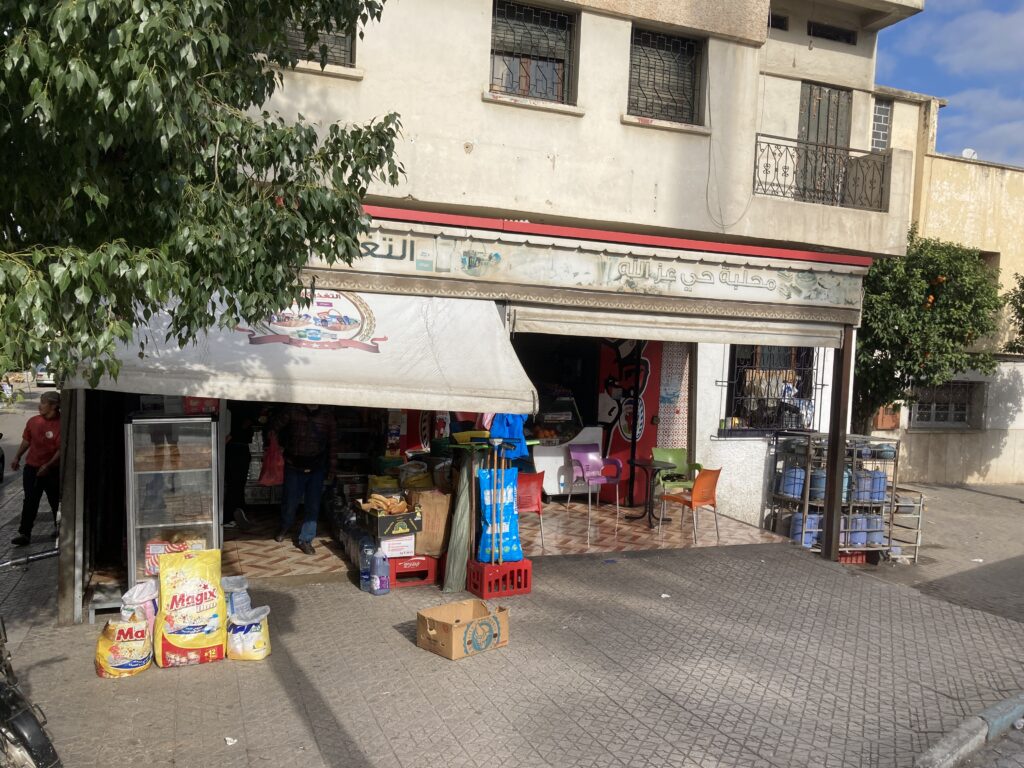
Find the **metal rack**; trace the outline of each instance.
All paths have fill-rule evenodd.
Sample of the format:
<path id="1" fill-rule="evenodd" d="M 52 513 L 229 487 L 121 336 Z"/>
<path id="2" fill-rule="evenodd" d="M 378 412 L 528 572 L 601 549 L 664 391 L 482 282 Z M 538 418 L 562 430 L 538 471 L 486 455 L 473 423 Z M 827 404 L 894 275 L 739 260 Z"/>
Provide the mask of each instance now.
<path id="1" fill-rule="evenodd" d="M 890 550 L 893 556 L 901 556 L 917 564 L 922 541 L 923 518 L 925 497 L 923 493 L 906 488 L 896 488 L 895 501 L 889 519 L 890 541 Z"/>
<path id="2" fill-rule="evenodd" d="M 841 502 L 840 553 L 886 552 L 890 550 L 896 498 L 894 490 L 898 473 L 899 440 L 849 435 L 845 446 L 842 498 Z M 820 551 L 824 516 L 828 434 L 800 431 L 779 431 L 774 438 L 766 526 L 813 551 Z"/>

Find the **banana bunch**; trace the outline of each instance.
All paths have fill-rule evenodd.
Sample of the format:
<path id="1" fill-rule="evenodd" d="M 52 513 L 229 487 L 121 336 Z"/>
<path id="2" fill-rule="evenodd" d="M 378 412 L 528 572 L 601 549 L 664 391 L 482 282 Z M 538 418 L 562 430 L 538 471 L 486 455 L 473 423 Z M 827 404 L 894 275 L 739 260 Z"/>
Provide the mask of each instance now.
<path id="1" fill-rule="evenodd" d="M 404 513 L 408 511 L 408 505 L 404 498 L 384 496 L 380 494 L 375 493 L 370 495 L 369 499 L 365 502 L 361 502 L 361 506 L 364 511 L 376 511 L 380 514 L 385 515 L 395 515 Z"/>

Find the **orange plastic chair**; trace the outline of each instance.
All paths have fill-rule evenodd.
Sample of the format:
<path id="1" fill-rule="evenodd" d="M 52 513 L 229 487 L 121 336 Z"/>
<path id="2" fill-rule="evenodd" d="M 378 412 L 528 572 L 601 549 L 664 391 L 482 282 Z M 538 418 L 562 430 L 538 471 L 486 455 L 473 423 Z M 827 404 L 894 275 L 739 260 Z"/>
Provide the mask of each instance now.
<path id="1" fill-rule="evenodd" d="M 659 521 L 659 533 L 661 528 L 661 522 L 664 517 L 666 503 L 670 502 L 680 504 L 680 526 L 682 526 L 682 520 L 685 508 L 690 508 L 693 525 L 694 544 L 697 540 L 697 510 L 701 507 L 711 507 L 715 516 L 716 540 L 720 542 L 719 527 L 717 513 L 716 488 L 721 469 L 702 469 L 696 477 L 692 490 L 673 494 L 665 494 L 661 496 L 662 506 L 662 512 Z"/>
<path id="2" fill-rule="evenodd" d="M 526 473 L 520 472 L 518 476 L 517 490 L 518 506 L 519 512 L 536 512 L 540 518 L 541 538 L 542 550 L 544 546 L 543 507 L 543 500 L 542 496 L 543 488 L 544 472 L 534 473 Z"/>

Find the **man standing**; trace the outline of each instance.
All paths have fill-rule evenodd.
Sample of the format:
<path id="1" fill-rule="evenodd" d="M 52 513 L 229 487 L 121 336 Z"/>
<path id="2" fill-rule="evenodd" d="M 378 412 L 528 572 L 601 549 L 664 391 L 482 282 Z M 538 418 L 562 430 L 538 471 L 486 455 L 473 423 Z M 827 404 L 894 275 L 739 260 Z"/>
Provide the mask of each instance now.
<path id="1" fill-rule="evenodd" d="M 305 514 L 296 543 L 300 550 L 307 555 L 315 554 L 312 541 L 316 534 L 317 524 L 325 481 L 330 485 L 334 480 L 337 458 L 337 439 L 335 419 L 332 410 L 318 405 L 292 405 L 284 408 L 271 422 L 271 430 L 277 434 L 285 460 L 285 467 L 280 529 L 274 540 L 282 543 L 292 526 L 300 503 L 304 503 Z"/>
<path id="2" fill-rule="evenodd" d="M 31 533 L 42 497 L 45 493 L 56 523 L 60 496 L 59 468 L 61 431 L 60 418 L 60 396 L 55 392 L 49 391 L 42 394 L 38 408 L 40 414 L 29 419 L 24 430 L 22 442 L 11 464 L 11 470 L 19 470 L 22 456 L 26 456 L 23 474 L 24 500 L 18 535 L 10 542 L 17 547 L 30 544 Z"/>

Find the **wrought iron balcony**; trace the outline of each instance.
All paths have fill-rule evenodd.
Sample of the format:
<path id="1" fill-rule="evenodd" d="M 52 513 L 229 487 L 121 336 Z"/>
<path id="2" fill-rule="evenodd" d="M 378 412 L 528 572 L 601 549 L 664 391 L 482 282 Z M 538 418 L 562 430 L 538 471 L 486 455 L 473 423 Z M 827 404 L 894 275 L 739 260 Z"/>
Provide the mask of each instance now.
<path id="1" fill-rule="evenodd" d="M 758 134 L 757 138 L 753 184 L 754 194 L 787 198 L 799 201 L 828 205 L 877 211 L 887 211 L 891 168 L 891 154 L 887 152 L 879 153 Z"/>

